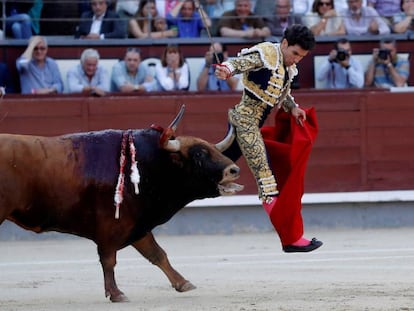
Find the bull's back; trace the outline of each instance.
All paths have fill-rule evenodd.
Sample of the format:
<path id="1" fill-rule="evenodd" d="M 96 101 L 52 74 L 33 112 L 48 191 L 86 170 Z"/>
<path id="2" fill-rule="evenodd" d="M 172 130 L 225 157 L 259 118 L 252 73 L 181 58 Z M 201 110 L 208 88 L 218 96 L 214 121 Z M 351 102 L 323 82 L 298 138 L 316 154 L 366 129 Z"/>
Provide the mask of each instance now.
<path id="1" fill-rule="evenodd" d="M 114 163 L 117 155 L 103 151 L 102 148 L 115 148 L 106 139 L 100 139 L 101 135 L 97 132 L 94 136 L 87 133 L 55 137 L 43 137 L 37 136 L 0 134 L 0 223 L 6 218 L 28 229 L 39 232 L 46 230 L 71 231 L 73 224 L 73 218 L 82 219 L 86 222 L 94 216 L 93 206 L 86 206 L 83 201 L 87 196 L 91 203 L 97 187 L 103 188 L 115 180 L 114 173 L 102 172 L 106 169 L 112 171 L 108 166 L 108 163 Z M 110 147 L 101 147 L 106 144 Z M 110 156 L 112 160 L 107 161 Z"/>

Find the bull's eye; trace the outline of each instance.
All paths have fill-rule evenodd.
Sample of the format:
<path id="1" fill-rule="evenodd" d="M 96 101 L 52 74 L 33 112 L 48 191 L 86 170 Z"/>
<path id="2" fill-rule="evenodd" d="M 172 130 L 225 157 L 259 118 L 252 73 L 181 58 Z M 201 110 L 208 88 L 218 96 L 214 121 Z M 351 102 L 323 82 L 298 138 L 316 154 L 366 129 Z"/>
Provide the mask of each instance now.
<path id="1" fill-rule="evenodd" d="M 201 150 L 197 150 L 194 155 L 195 159 L 199 160 L 207 157 L 208 155 L 208 151 L 204 149 L 199 149 Z"/>

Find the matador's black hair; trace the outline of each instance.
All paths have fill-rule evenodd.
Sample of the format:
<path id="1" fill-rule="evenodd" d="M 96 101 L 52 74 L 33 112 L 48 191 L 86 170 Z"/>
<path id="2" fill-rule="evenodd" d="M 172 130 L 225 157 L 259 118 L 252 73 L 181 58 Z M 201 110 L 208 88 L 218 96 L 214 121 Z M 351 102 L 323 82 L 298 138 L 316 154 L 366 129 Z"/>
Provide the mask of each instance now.
<path id="1" fill-rule="evenodd" d="M 307 51 L 312 50 L 315 45 L 315 39 L 313 34 L 309 28 L 303 25 L 298 24 L 294 24 L 285 29 L 284 35 L 282 40 L 285 39 L 287 40 L 289 46 L 298 44 L 302 49 L 307 50 Z"/>

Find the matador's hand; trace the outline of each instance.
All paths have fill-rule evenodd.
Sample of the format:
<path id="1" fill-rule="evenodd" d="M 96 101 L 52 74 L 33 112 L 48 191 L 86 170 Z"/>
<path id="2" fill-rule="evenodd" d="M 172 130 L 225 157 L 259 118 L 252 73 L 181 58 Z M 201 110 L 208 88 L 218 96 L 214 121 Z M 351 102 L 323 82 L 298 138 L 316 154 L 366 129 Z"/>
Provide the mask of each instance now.
<path id="1" fill-rule="evenodd" d="M 292 116 L 296 118 L 297 123 L 303 126 L 303 122 L 306 121 L 306 114 L 304 110 L 298 107 L 293 107 L 291 111 Z"/>
<path id="2" fill-rule="evenodd" d="M 231 77 L 231 72 L 229 68 L 226 65 L 222 64 L 216 64 L 212 65 L 215 66 L 215 74 L 218 79 L 225 80 Z"/>

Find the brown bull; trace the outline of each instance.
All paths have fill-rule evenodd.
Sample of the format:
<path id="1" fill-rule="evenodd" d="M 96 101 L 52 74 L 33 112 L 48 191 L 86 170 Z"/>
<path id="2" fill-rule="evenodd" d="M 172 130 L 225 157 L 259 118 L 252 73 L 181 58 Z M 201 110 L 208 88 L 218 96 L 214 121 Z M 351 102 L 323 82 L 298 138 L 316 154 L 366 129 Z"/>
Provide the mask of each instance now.
<path id="1" fill-rule="evenodd" d="M 193 137 L 178 137 L 171 139 L 176 126 L 176 122 L 165 131 L 158 128 L 127 131 L 109 130 L 52 137 L 29 136 L 4 134 L 0 135 L 0 224 L 7 219 L 26 229 L 36 232 L 55 231 L 72 234 L 90 239 L 96 243 L 104 275 L 105 294 L 114 302 L 129 300 L 116 285 L 114 271 L 117 251 L 131 245 L 152 263 L 164 272 L 174 288 L 181 293 L 195 287 L 171 266 L 165 252 L 156 242 L 151 232 L 154 227 L 166 222 L 179 210 L 193 200 L 234 193 L 242 188 L 232 182 L 239 177 L 239 168 L 228 158 L 221 154 L 220 149 L 228 145 L 227 139 L 215 146 L 201 139 Z M 128 176 L 136 163 L 138 169 L 139 179 L 137 191 Z M 115 217 L 117 201 L 119 208 L 119 218 Z M 121 178 L 124 171 L 125 179 Z"/>

